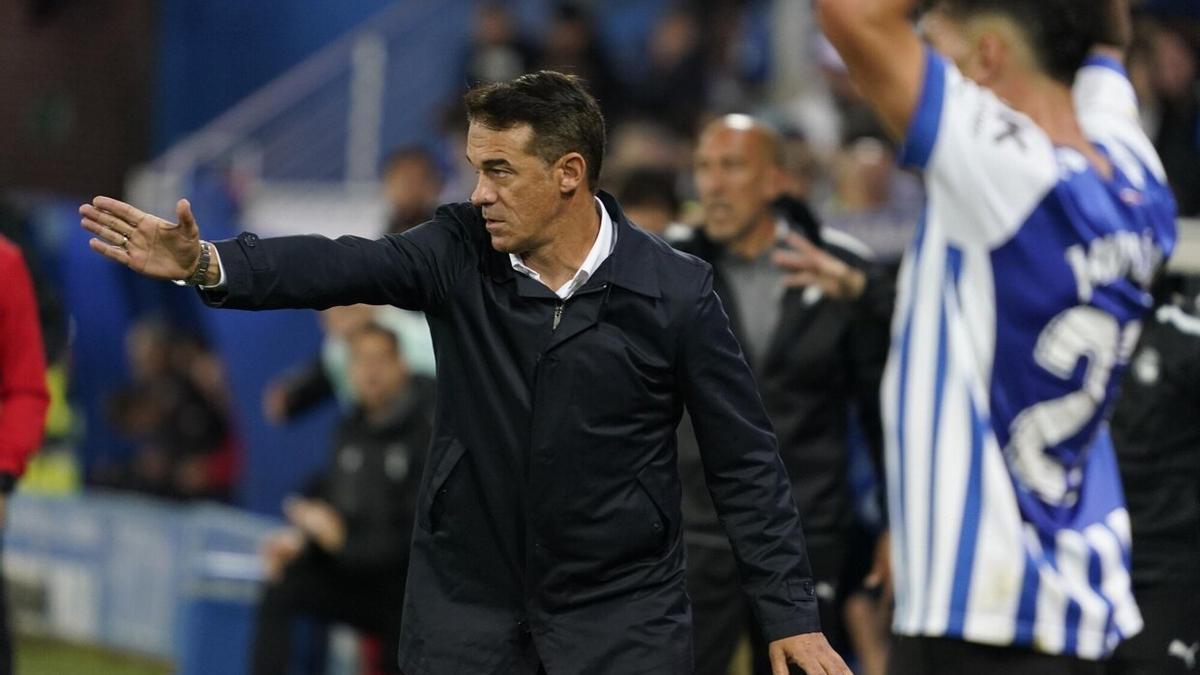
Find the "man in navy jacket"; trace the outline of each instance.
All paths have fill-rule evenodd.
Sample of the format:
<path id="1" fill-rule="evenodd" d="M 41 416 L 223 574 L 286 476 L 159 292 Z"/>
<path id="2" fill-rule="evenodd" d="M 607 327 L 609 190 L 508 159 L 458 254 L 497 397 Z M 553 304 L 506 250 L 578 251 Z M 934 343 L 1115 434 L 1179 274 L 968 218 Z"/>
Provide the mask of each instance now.
<path id="1" fill-rule="evenodd" d="M 351 303 L 390 304 L 427 313 L 435 346 L 439 386 L 434 436 L 418 500 L 398 663 L 407 675 L 542 673 L 683 674 L 692 671 L 691 614 L 685 584 L 675 430 L 685 404 L 694 420 L 710 491 L 738 559 L 741 577 L 769 643 L 776 674 L 786 675 L 789 660 L 811 674 L 850 673 L 820 633 L 811 575 L 790 485 L 752 376 L 713 288 L 711 268 L 631 226 L 612 197 L 596 191 L 604 145 L 604 124 L 596 103 L 575 78 L 545 71 L 468 92 L 468 158 L 480 175 L 470 203 L 444 206 L 425 225 L 377 240 L 307 236 L 261 239 L 250 233 L 213 245 L 201 240 L 187 201 L 179 201 L 175 225 L 103 196 L 80 208 L 93 250 L 146 275 L 198 284 L 206 303 L 240 309 L 321 308 Z"/>

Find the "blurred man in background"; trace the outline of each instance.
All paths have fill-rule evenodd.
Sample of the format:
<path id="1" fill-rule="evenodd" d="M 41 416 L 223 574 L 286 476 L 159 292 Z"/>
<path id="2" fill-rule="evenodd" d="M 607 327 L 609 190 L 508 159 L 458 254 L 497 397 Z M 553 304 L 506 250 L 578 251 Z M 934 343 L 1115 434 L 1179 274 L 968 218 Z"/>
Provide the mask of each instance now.
<path id="1" fill-rule="evenodd" d="M 873 105 L 890 134 L 904 141 L 903 164 L 924 171 L 927 195 L 925 217 L 903 267 L 892 351 L 884 384 L 889 506 L 897 600 L 890 670 L 896 673 L 1023 673 L 1070 674 L 1103 672 L 1102 658 L 1143 627 L 1126 570 L 1131 535 L 1112 445 L 1103 419 L 1151 299 L 1149 285 L 1175 244 L 1175 208 L 1160 162 L 1138 122 L 1136 98 L 1120 61 L 1128 37 L 1128 6 L 1119 0 L 938 0 L 924 24 L 939 53 L 922 44 L 912 24 L 913 0 L 818 0 L 819 22 L 847 64 L 851 79 Z"/>
<path id="2" fill-rule="evenodd" d="M 7 239 L 0 237 L 0 321 L 0 535 L 4 534 L 3 525 L 8 498 L 25 469 L 28 459 L 41 445 L 49 399 L 46 387 L 45 359 L 34 289 L 20 250 Z M 13 673 L 13 654 L 3 579 L 0 574 L 0 675 Z"/>
<path id="3" fill-rule="evenodd" d="M 687 232 L 689 228 L 678 222 L 681 204 L 676 185 L 676 175 L 670 170 L 663 168 L 640 167 L 628 171 L 620 182 L 617 193 L 626 214 L 632 222 L 647 231 L 670 240 L 673 236 L 667 231 L 671 230 L 676 235 Z"/>
<path id="4" fill-rule="evenodd" d="M 375 323 L 366 323 L 349 335 L 349 374 L 356 407 L 342 419 L 335 437 L 335 450 L 328 469 L 302 496 L 288 500 L 283 510 L 291 526 L 270 536 L 262 551 L 269 583 L 261 601 L 254 644 L 253 671 L 256 675 L 283 675 L 288 673 L 291 627 L 298 615 L 343 622 L 382 638 L 384 672 L 397 673 L 393 654 L 397 653 L 409 547 L 422 464 L 432 427 L 433 381 L 411 377 L 395 333 Z"/>
<path id="5" fill-rule="evenodd" d="M 1142 632 L 1118 648 L 1105 675 L 1181 675 L 1200 671 L 1200 502 L 1200 318 L 1197 314 L 1196 287 L 1188 289 L 1173 279 L 1164 279 L 1156 293 L 1161 303 L 1145 321 L 1141 339 L 1122 384 L 1121 395 L 1110 422 L 1131 520 L 1133 540 L 1132 567 L 1133 590 L 1146 625 Z"/>
<path id="6" fill-rule="evenodd" d="M 225 394 L 218 362 L 199 356 L 207 351 L 198 347 L 181 358 L 174 355 L 187 343 L 161 319 L 143 319 L 134 323 L 126 337 L 126 351 L 131 374 L 130 382 L 115 392 L 108 404 L 115 428 L 134 446 L 134 455 L 126 465 L 105 467 L 98 475 L 99 482 L 108 486 L 133 490 L 165 498 L 185 500 L 202 498 L 224 500 L 230 498 L 239 458 L 237 444 L 231 433 L 228 416 L 221 400 L 214 398 Z M 217 369 L 216 389 L 203 387 L 192 369 L 202 369 L 205 364 Z"/>
<path id="7" fill-rule="evenodd" d="M 888 346 L 887 312 L 874 312 L 875 295 L 889 292 L 877 282 L 867 290 L 869 252 L 849 235 L 820 227 L 803 202 L 781 197 L 785 183 L 782 141 L 777 131 L 746 115 L 730 115 L 710 123 L 701 134 L 695 156 L 695 181 L 707 222 L 678 246 L 713 265 L 714 287 L 721 297 L 779 439 L 780 453 L 792 481 L 792 492 L 805 526 L 823 628 L 836 647 L 846 648 L 841 636 L 839 581 L 846 564 L 852 508 L 847 480 L 848 426 L 855 408 L 877 458 L 881 451 L 878 391 Z M 688 554 L 689 594 L 694 603 L 697 673 L 724 675 L 740 637 L 753 636 L 755 673 L 770 673 L 770 663 L 738 584 L 735 561 L 707 492 L 702 463 L 688 425 L 684 425 L 680 441 Z M 826 295 L 818 284 L 790 286 L 791 270 L 780 266 L 773 255 L 791 242 L 812 258 L 821 257 L 839 268 L 825 282 L 854 286 L 855 300 L 842 300 Z"/>
<path id="8" fill-rule="evenodd" d="M 438 166 L 436 157 L 429 151 L 417 145 L 397 150 L 386 158 L 382 173 L 382 191 L 387 210 L 387 221 L 386 232 L 398 234 L 430 219 L 439 202 L 444 183 L 442 172 Z"/>

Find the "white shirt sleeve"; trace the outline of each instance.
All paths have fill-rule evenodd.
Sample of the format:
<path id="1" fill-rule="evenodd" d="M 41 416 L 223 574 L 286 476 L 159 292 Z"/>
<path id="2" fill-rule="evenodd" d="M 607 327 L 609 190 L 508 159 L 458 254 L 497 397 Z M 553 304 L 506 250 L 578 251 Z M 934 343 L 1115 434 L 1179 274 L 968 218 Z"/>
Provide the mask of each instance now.
<path id="1" fill-rule="evenodd" d="M 929 200 L 938 200 L 941 212 L 955 216 L 941 219 L 948 237 L 961 241 L 993 243 L 1007 238 L 1019 227 L 1057 181 L 1059 173 L 1055 149 L 1044 132 L 1027 117 L 1011 108 L 988 90 L 965 78 L 956 68 L 928 47 L 922 94 L 911 119 L 901 156 L 901 164 L 924 171 Z"/>

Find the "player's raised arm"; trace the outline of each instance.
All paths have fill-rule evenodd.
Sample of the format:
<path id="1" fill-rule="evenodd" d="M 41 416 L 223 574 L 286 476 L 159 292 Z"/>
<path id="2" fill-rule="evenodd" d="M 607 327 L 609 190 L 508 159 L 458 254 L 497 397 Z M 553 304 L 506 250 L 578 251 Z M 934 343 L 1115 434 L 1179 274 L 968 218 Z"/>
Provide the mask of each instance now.
<path id="1" fill-rule="evenodd" d="M 890 134 L 897 139 L 903 138 L 920 96 L 924 65 L 923 46 L 911 22 L 910 15 L 916 4 L 915 0 L 815 0 L 820 26 L 847 65 L 850 78 L 872 105 Z"/>
<path id="2" fill-rule="evenodd" d="M 1126 51 L 1132 41 L 1133 31 L 1129 0 L 1101 0 L 1101 18 L 1096 42 L 1092 49 L 1093 54 L 1105 56 L 1123 62 Z"/>

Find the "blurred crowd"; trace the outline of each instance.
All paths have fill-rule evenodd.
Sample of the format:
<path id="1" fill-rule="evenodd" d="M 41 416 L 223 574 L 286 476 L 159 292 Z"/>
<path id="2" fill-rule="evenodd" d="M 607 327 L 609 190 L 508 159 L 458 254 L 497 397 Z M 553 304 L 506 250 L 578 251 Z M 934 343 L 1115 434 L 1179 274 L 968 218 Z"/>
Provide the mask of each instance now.
<path id="1" fill-rule="evenodd" d="M 503 81 L 536 69 L 555 69 L 584 77 L 606 113 L 610 133 L 601 187 L 615 194 L 633 222 L 672 241 L 685 241 L 707 218 L 696 178 L 696 149 L 701 129 L 730 112 L 751 114 L 778 130 L 776 155 L 769 159 L 783 170 L 778 193 L 804 204 L 822 227 L 854 236 L 873 260 L 894 271 L 922 212 L 923 196 L 919 180 L 897 167 L 897 152 L 847 78 L 839 58 L 808 20 L 804 3 L 711 2 L 680 3 L 661 15 L 634 58 L 616 59 L 591 13 L 593 3 L 563 2 L 542 33 L 525 34 L 504 3 L 481 3 L 470 28 L 471 38 L 461 60 L 461 80 L 468 83 Z M 295 587 L 311 582 L 298 575 L 343 574 L 346 570 L 330 563 L 347 545 L 353 549 L 356 530 L 412 520 L 409 513 L 362 514 L 370 505 L 344 483 L 361 462 L 362 447 L 376 443 L 384 454 L 376 472 L 396 479 L 375 489 L 381 501 L 396 489 L 413 489 L 406 479 L 420 464 L 420 438 L 427 434 L 433 354 L 422 318 L 407 312 L 361 307 L 328 310 L 321 319 L 326 340 L 311 360 L 283 373 L 264 390 L 261 406 L 268 422 L 285 425 L 323 401 L 338 400 L 344 420 L 331 442 L 330 466 L 285 511 L 290 523 L 266 550 L 272 579 L 287 578 L 283 568 L 298 560 Z M 232 499 L 241 467 L 238 425 L 219 355 L 193 335 L 157 316 L 138 319 L 126 336 L 128 379 L 110 391 L 107 423 L 134 448 L 127 461 L 93 466 L 86 483 L 178 499 Z M 1140 15 L 1128 68 L 1140 98 L 1142 122 L 1164 162 L 1183 217 L 1200 217 L 1200 26 L 1188 19 L 1169 19 Z M 380 232 L 400 233 L 426 220 L 440 202 L 467 200 L 475 175 L 463 161 L 466 127 L 458 101 L 448 101 L 438 142 L 394 150 L 381 169 L 381 196 L 389 210 Z M 67 322 L 51 283 L 38 283 L 51 362 L 69 363 Z M 845 611 L 863 614 L 849 623 L 867 667 L 878 668 L 885 617 L 852 603 Z M 402 425 L 413 439 L 400 451 L 376 440 L 378 431 Z M 869 479 L 857 489 L 866 529 L 878 527 L 878 511 L 870 509 Z M 284 591 L 276 591 L 272 612 L 281 617 L 294 610 Z M 390 641 L 389 614 L 363 619 Z M 312 504 L 336 510 L 333 526 L 304 509 Z M 871 558 L 871 546 L 855 542 L 849 557 Z M 402 594 L 403 588 L 370 588 L 344 592 Z M 259 629 L 282 641 L 265 623 Z"/>

